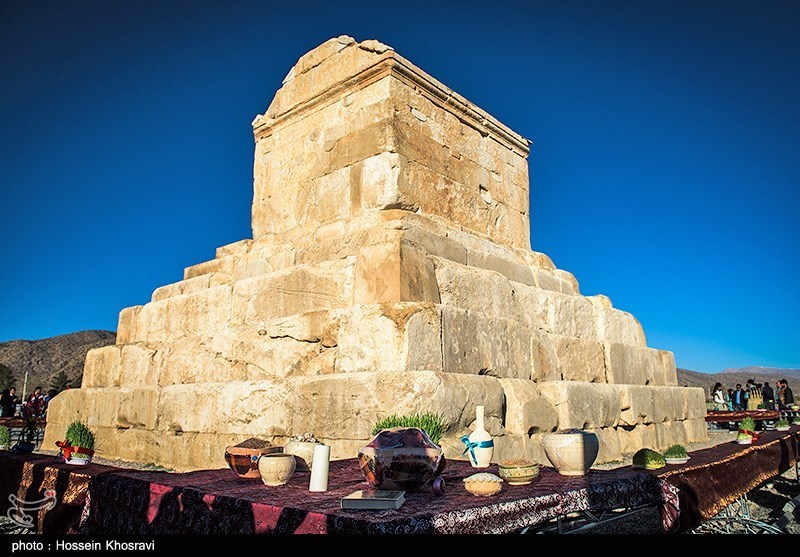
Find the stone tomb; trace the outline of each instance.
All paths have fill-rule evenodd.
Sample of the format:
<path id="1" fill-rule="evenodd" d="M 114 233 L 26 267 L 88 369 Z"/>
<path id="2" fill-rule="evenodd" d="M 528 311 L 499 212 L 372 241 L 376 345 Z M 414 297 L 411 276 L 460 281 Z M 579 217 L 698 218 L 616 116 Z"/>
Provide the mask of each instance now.
<path id="1" fill-rule="evenodd" d="M 474 427 L 475 405 L 485 406 L 487 428 L 496 438 L 495 460 L 522 455 L 546 463 L 540 439 L 548 431 L 582 427 L 597 433 L 601 442 L 600 462 L 620 459 L 621 453 L 706 439 L 704 390 L 677 387 L 673 353 L 648 347 L 641 324 L 602 295 L 582 296 L 576 278 L 530 247 L 528 141 L 379 42 L 342 36 L 328 41 L 298 59 L 265 113 L 254 120 L 255 145 L 252 238 L 218 248 L 215 259 L 186 268 L 180 282 L 157 288 L 148 303 L 121 310 L 116 345 L 92 350 L 87 355 L 82 387 L 62 393 L 51 402 L 44 447 L 52 449 L 72 419 L 84 419 L 97 432 L 99 456 L 162 464 L 180 470 L 225 466 L 223 448 L 255 435 L 281 444 L 290 436 L 310 431 L 332 447 L 332 458 L 353 457 L 370 437 L 374 420 L 396 412 L 441 411 L 450 427 L 442 443 L 449 458 L 461 455 L 460 437 Z"/>

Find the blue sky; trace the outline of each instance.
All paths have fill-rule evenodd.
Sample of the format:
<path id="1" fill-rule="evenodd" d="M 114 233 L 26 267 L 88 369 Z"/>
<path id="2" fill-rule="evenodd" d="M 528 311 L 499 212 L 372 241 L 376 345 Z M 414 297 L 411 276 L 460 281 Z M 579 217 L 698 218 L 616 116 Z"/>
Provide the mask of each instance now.
<path id="1" fill-rule="evenodd" d="M 708 372 L 750 365 L 800 368 L 800 249 L 800 102 L 800 2 L 674 1 L 410 2 L 100 1 L 41 2 L 20 0 L 0 3 L 0 252 L 0 340 L 41 338 L 86 329 L 115 329 L 120 309 L 147 302 L 155 287 L 181 280 L 184 267 L 213 258 L 216 247 L 251 236 L 253 116 L 263 113 L 296 58 L 331 37 L 346 34 L 361 40 L 377 38 L 533 142 L 530 160 L 532 245 L 578 277 L 583 294 L 603 293 L 642 322 L 650 345 L 674 351 L 678 366 Z"/>

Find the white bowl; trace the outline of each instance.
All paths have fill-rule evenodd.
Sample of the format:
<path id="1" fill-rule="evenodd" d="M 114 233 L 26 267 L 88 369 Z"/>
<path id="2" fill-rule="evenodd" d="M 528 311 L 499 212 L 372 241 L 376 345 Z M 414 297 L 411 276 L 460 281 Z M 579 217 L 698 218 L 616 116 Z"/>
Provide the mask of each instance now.
<path id="1" fill-rule="evenodd" d="M 678 458 L 673 458 L 665 457 L 665 460 L 667 464 L 685 464 L 692 457 L 686 456 L 688 457 Z"/>

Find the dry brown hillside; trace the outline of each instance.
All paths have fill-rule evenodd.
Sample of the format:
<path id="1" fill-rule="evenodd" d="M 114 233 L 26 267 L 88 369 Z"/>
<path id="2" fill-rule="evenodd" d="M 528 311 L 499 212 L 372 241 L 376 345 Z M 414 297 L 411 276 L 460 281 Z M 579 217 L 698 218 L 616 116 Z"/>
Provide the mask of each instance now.
<path id="1" fill-rule="evenodd" d="M 22 391 L 25 370 L 29 372 L 27 393 L 31 392 L 35 386 L 41 386 L 46 392 L 53 380 L 63 370 L 73 386 L 80 386 L 86 352 L 90 349 L 115 344 L 116 332 L 99 330 L 84 331 L 38 340 L 15 340 L 0 343 L 0 364 L 11 370 L 19 395 Z"/>

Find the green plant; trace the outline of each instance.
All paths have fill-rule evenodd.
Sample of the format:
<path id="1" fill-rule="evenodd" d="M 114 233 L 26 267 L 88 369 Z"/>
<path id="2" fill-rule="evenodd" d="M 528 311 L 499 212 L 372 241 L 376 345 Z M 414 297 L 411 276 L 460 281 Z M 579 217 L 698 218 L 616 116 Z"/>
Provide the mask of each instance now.
<path id="1" fill-rule="evenodd" d="M 427 412 L 425 413 L 416 413 L 412 415 L 391 415 L 376 422 L 372 430 L 373 435 L 382 430 L 397 427 L 416 427 L 422 429 L 434 443 L 438 444 L 446 429 L 446 425 L 442 415 L 437 413 Z"/>
<path id="2" fill-rule="evenodd" d="M 633 466 L 651 469 L 655 469 L 660 468 L 666 465 L 666 462 L 664 456 L 658 452 L 648 448 L 642 448 L 633 455 Z"/>
<path id="3" fill-rule="evenodd" d="M 665 458 L 684 458 L 689 457 L 686 448 L 682 445 L 678 444 L 674 444 L 667 449 L 664 453 Z"/>
<path id="4" fill-rule="evenodd" d="M 0 425 L 0 445 L 8 446 L 10 439 L 10 432 L 8 428 L 4 425 Z"/>
<path id="5" fill-rule="evenodd" d="M 95 442 L 95 437 L 93 433 L 86 424 L 80 421 L 74 421 L 69 424 L 66 433 L 66 441 L 70 446 L 83 448 L 93 450 Z"/>
<path id="6" fill-rule="evenodd" d="M 751 417 L 747 416 L 740 421 L 739 427 L 739 431 L 743 431 L 755 432 L 755 420 Z"/>
<path id="7" fill-rule="evenodd" d="M 775 424 L 775 427 L 781 427 L 779 428 L 787 427 L 790 425 L 788 420 L 784 418 L 780 418 L 782 419 L 777 420 Z"/>

